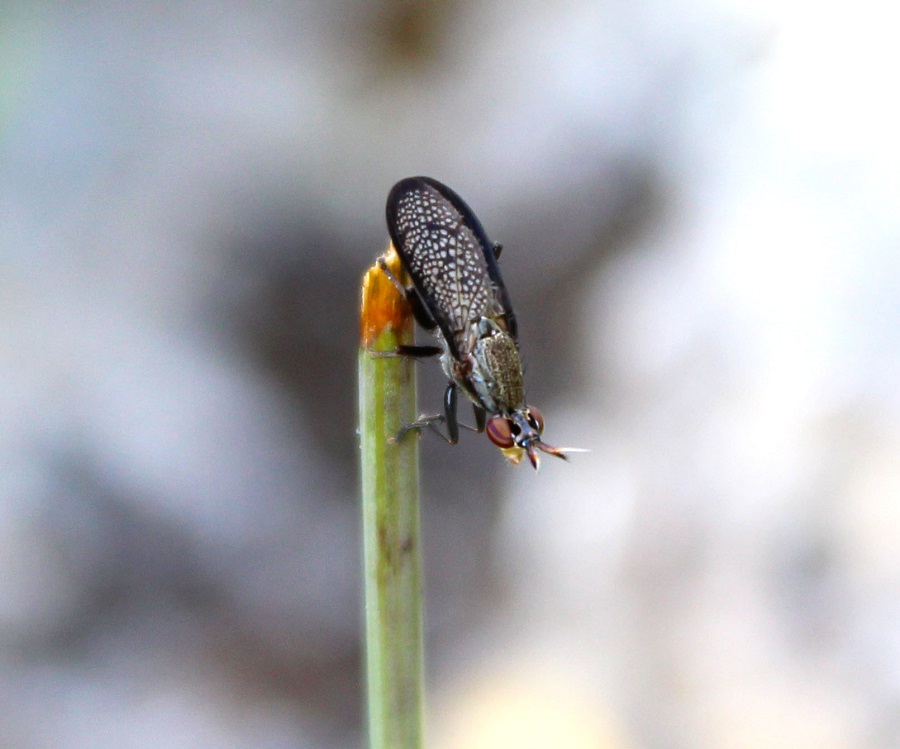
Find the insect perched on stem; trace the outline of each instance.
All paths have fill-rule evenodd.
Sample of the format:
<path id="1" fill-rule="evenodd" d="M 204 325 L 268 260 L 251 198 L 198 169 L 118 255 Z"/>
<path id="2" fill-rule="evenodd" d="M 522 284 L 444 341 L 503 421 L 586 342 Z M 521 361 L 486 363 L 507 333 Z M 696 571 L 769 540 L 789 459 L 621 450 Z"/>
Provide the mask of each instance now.
<path id="1" fill-rule="evenodd" d="M 491 243 L 477 217 L 459 195 L 442 183 L 427 177 L 412 177 L 399 181 L 389 192 L 386 209 L 387 224 L 393 246 L 413 284 L 405 288 L 381 259 L 380 266 L 407 299 L 419 324 L 437 337 L 438 346 L 401 346 L 397 353 L 416 357 L 438 356 L 449 381 L 444 397 L 444 414 L 423 416 L 403 430 L 432 428 L 453 445 L 458 441 L 459 431 L 456 410 L 459 389 L 473 404 L 477 431 L 484 431 L 512 463 L 519 463 L 526 454 L 536 470 L 540 464 L 538 450 L 565 459 L 565 453 L 576 449 L 551 446 L 540 439 L 545 424 L 538 408 L 526 405 L 522 363 L 518 343 L 517 321 L 497 263 L 502 247 Z M 445 422 L 448 435 L 443 435 L 436 425 Z"/>

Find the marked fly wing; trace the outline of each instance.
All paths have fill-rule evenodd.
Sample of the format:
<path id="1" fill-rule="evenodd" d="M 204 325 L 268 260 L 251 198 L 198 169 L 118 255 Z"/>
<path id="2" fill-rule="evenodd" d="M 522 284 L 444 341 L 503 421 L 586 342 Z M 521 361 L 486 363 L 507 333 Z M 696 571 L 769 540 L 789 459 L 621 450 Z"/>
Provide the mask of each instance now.
<path id="1" fill-rule="evenodd" d="M 517 338 L 516 322 L 491 244 L 480 222 L 465 202 L 454 191 L 435 180 L 425 177 L 411 177 L 396 183 L 388 196 L 386 212 L 388 228 L 393 244 L 411 277 L 416 290 L 442 332 L 453 355 L 458 358 L 469 324 L 483 317 L 502 319 L 511 337 Z"/>
<path id="2" fill-rule="evenodd" d="M 447 199 L 472 228 L 473 233 L 479 241 L 480 248 L 484 257 L 499 307 L 502 311 L 501 315 L 505 321 L 507 331 L 514 339 L 518 342 L 517 323 L 508 292 L 500 271 L 497 258 L 499 247 L 495 255 L 495 244 L 490 242 L 482 225 L 470 207 L 457 193 L 447 186 L 431 178 L 423 177 L 419 178 L 433 187 Z"/>

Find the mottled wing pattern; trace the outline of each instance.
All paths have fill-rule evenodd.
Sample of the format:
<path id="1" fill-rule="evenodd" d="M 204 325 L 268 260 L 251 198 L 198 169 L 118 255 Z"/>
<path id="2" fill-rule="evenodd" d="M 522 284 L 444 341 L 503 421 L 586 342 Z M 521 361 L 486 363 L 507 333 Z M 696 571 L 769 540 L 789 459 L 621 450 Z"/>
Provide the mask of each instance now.
<path id="1" fill-rule="evenodd" d="M 483 316 L 496 316 L 503 313 L 489 271 L 487 253 L 491 252 L 482 228 L 470 211 L 462 212 L 427 178 L 409 178 L 395 185 L 388 199 L 388 227 L 395 246 L 420 295 L 449 343 L 458 351 L 469 324 Z"/>

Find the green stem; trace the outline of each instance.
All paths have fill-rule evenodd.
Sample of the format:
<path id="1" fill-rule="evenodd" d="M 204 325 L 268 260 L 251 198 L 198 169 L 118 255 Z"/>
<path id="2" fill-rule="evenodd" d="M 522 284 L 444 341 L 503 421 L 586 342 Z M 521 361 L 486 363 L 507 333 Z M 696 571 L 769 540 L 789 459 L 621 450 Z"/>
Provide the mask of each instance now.
<path id="1" fill-rule="evenodd" d="M 404 307 L 399 307 L 396 290 L 370 274 L 384 275 L 374 267 L 367 277 L 363 295 L 363 342 L 359 354 L 359 423 L 360 427 L 365 585 L 365 631 L 370 749 L 418 749 L 422 748 L 423 667 L 421 577 L 418 483 L 418 439 L 411 433 L 395 445 L 391 438 L 416 418 L 415 369 L 409 357 L 376 357 L 372 351 L 393 352 L 400 343 L 412 343 L 412 321 Z M 378 313 L 372 314 L 371 305 L 392 304 L 403 313 L 390 318 L 381 330 L 373 329 L 372 320 L 383 322 Z"/>

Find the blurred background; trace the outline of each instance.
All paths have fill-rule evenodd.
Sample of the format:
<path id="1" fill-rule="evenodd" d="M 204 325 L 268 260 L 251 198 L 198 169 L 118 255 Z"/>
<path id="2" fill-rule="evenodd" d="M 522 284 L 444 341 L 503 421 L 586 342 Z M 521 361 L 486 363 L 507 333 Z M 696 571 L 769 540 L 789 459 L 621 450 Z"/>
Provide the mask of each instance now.
<path id="1" fill-rule="evenodd" d="M 395 180 L 419 173 L 441 179 L 463 195 L 504 251 L 502 266 L 520 320 L 531 402 L 542 407 L 548 442 L 590 448 L 567 464 L 547 459 L 540 473 L 508 465 L 484 437 L 465 433 L 458 448 L 423 438 L 429 747 L 881 749 L 900 746 L 900 153 L 896 29 L 871 0 L 848 4 L 722 0 L 618 2 L 508 0 L 161 3 L 76 2 L 2 4 L 0 25 L 0 744 L 18 749 L 363 747 L 355 362 L 359 278 L 387 243 L 383 201 Z M 420 407 L 437 409 L 444 385 L 436 364 L 420 365 Z"/>

